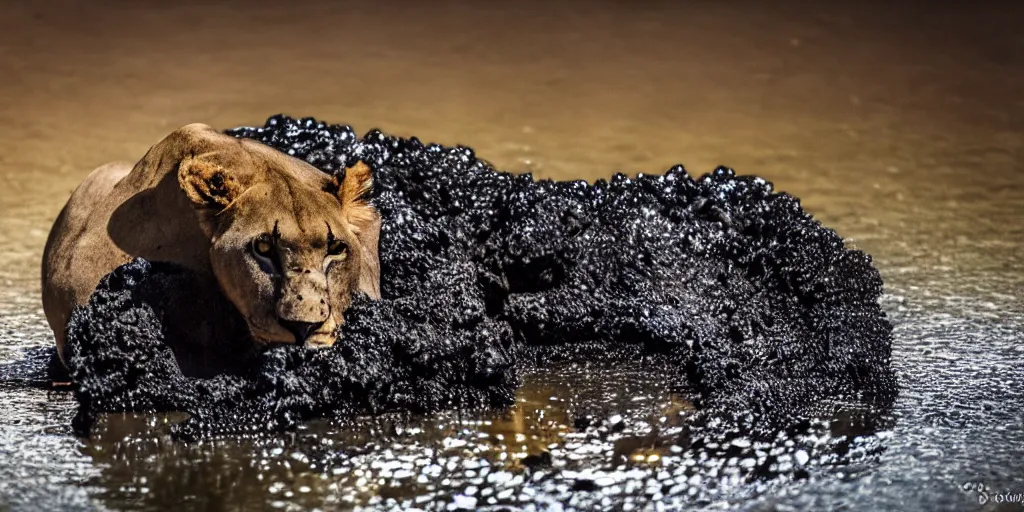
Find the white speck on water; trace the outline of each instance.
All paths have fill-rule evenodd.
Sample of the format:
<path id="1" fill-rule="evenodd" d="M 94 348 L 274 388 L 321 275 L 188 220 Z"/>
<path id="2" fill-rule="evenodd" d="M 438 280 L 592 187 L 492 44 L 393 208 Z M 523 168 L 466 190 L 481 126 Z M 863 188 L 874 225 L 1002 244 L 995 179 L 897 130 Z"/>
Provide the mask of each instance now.
<path id="1" fill-rule="evenodd" d="M 803 450 L 798 450 L 794 455 L 795 458 L 798 465 L 805 465 L 809 460 L 809 456 L 807 452 Z"/>

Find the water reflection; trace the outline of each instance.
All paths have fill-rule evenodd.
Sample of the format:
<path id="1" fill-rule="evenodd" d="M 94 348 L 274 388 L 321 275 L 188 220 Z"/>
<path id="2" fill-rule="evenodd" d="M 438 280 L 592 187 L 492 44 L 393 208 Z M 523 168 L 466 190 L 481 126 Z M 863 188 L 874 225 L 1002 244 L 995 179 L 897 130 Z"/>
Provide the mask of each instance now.
<path id="1" fill-rule="evenodd" d="M 809 423 L 772 442 L 749 441 L 741 435 L 694 441 L 688 426 L 695 412 L 691 404 L 668 392 L 671 371 L 636 365 L 603 369 L 572 366 L 532 371 L 526 376 L 515 405 L 503 411 L 466 414 L 456 411 L 424 417 L 396 414 L 377 417 L 313 422 L 288 435 L 250 439 L 220 439 L 189 444 L 171 442 L 170 429 L 183 415 L 105 414 L 80 450 L 103 470 L 90 484 L 99 488 L 104 504 L 112 508 L 158 509 L 183 507 L 239 510 L 266 505 L 291 510 L 359 506 L 440 510 L 452 507 L 467 509 L 498 505 L 530 508 L 558 502 L 584 509 L 609 504 L 695 503 L 713 497 L 766 489 L 836 464 L 870 464 L 884 448 L 876 433 L 881 415 L 841 408 L 836 419 Z"/>
<path id="2" fill-rule="evenodd" d="M 578 468 L 596 465 L 612 468 L 620 465 L 656 467 L 693 407 L 667 392 L 669 377 L 638 366 L 602 371 L 603 380 L 577 378 L 588 371 L 572 367 L 530 372 L 512 408 L 468 415 L 457 411 L 426 417 L 395 414 L 369 418 L 313 422 L 286 436 L 252 439 L 221 439 L 189 444 L 171 442 L 170 426 L 184 418 L 180 414 L 160 415 L 112 414 L 100 417 L 92 437 L 83 443 L 81 453 L 105 468 L 93 484 L 103 489 L 103 502 L 114 508 L 189 506 L 242 509 L 264 503 L 297 508 L 363 504 L 437 501 L 442 504 L 458 496 L 507 501 L 512 493 L 528 487 L 527 480 L 554 468 Z M 615 437 L 606 448 L 586 448 L 589 439 L 607 439 Z M 570 393 L 567 380 L 587 381 Z"/>

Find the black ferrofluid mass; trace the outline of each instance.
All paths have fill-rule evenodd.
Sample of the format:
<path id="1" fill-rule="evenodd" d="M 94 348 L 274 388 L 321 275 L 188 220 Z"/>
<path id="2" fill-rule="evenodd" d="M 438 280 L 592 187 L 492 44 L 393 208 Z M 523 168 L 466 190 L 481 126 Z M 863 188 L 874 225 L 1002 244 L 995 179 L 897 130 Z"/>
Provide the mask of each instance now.
<path id="1" fill-rule="evenodd" d="M 723 168 L 694 179 L 679 165 L 661 175 L 613 176 L 611 180 L 558 182 L 500 172 L 465 147 L 445 147 L 371 131 L 361 139 L 347 126 L 277 115 L 263 126 L 228 129 L 229 135 L 254 139 L 336 174 L 361 159 L 374 170 L 373 202 L 383 217 L 380 250 L 382 300 L 357 300 L 348 312 L 337 344 L 322 351 L 284 345 L 259 353 L 246 370 L 204 379 L 183 376 L 164 340 L 186 334 L 165 321 L 193 286 L 185 271 L 138 259 L 115 270 L 103 280 L 87 306 L 75 310 L 68 328 L 69 361 L 80 405 L 75 428 L 85 433 L 99 412 L 183 410 L 191 416 L 174 431 L 180 439 L 273 432 L 313 418 L 386 412 L 503 407 L 512 403 L 522 368 L 562 361 L 643 361 L 672 370 L 677 386 L 698 408 L 682 446 L 693 453 L 754 462 L 736 466 L 747 475 L 800 474 L 791 457 L 835 462 L 877 451 L 879 446 L 850 447 L 850 441 L 803 446 L 780 442 L 815 428 L 813 419 L 836 409 L 878 411 L 891 405 L 899 391 L 890 363 L 892 329 L 878 303 L 883 281 L 866 254 L 846 248 L 841 237 L 812 218 L 791 195 L 773 192 L 771 182 Z"/>

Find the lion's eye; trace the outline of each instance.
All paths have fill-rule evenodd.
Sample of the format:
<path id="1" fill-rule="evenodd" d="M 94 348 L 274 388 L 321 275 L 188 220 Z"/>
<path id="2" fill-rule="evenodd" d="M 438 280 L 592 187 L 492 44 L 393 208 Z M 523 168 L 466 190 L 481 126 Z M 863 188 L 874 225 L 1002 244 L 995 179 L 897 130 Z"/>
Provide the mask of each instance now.
<path id="1" fill-rule="evenodd" d="M 343 258 L 347 255 L 348 248 L 347 244 L 343 241 L 339 240 L 330 240 L 327 247 L 329 256 L 333 256 Z"/>
<path id="2" fill-rule="evenodd" d="M 273 246 L 270 240 L 265 236 L 261 236 L 256 238 L 253 242 L 253 251 L 258 255 L 264 257 L 269 257 L 272 251 Z"/>

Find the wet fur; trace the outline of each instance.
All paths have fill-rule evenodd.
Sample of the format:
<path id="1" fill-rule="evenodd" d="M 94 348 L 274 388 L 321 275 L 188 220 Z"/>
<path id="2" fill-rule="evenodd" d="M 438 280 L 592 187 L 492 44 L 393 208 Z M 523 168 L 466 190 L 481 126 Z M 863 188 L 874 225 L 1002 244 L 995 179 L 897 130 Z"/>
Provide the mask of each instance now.
<path id="1" fill-rule="evenodd" d="M 42 281 L 44 311 L 63 358 L 66 325 L 74 307 L 85 304 L 102 277 L 135 257 L 175 264 L 197 273 L 214 293 L 220 292 L 244 319 L 249 331 L 238 334 L 258 343 L 295 342 L 295 336 L 278 322 L 279 318 L 308 322 L 323 321 L 306 344 L 329 346 L 355 291 L 379 299 L 379 265 L 376 251 L 381 217 L 362 197 L 373 187 L 370 170 L 361 162 L 350 168 L 341 182 L 309 165 L 256 142 L 226 136 L 203 124 L 181 127 L 153 146 L 137 164 L 113 163 L 95 169 L 75 191 L 54 223 L 44 251 Z M 250 254 L 253 237 L 273 232 L 277 273 L 268 273 Z M 343 256 L 324 256 L 328 237 L 341 240 L 348 249 Z M 195 319 L 197 323 L 217 327 L 209 332 L 223 332 L 224 314 Z"/>

